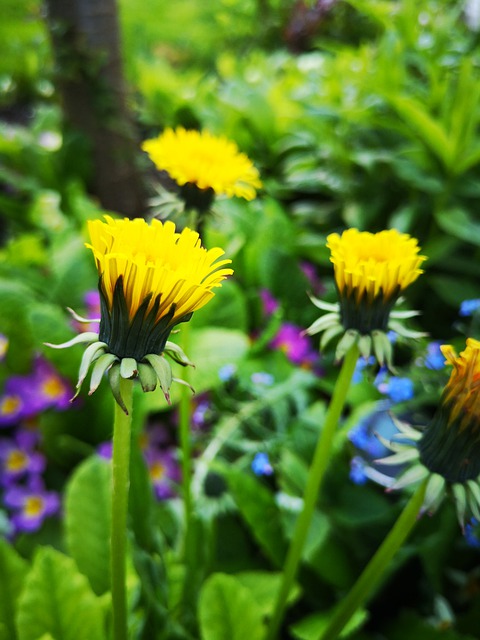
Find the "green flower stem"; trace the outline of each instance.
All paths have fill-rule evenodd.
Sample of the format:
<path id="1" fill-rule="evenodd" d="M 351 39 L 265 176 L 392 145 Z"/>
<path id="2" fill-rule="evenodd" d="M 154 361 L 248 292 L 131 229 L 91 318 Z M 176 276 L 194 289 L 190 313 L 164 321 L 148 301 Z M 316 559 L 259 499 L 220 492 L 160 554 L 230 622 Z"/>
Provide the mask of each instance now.
<path id="1" fill-rule="evenodd" d="M 335 387 L 322 430 L 319 437 L 309 472 L 303 499 L 303 508 L 298 518 L 283 570 L 282 581 L 266 638 L 272 640 L 276 638 L 282 622 L 286 602 L 296 576 L 298 567 L 311 522 L 322 481 L 330 460 L 334 435 L 343 409 L 350 384 L 359 355 L 358 345 L 354 344 L 346 354 Z"/>
<path id="2" fill-rule="evenodd" d="M 111 535 L 111 576 L 113 627 L 113 640 L 128 640 L 127 621 L 126 572 L 127 524 L 128 505 L 130 453 L 131 437 L 133 380 L 126 380 L 122 378 L 120 382 L 120 392 L 128 412 L 128 416 L 115 401 L 113 443 L 113 479 L 112 502 Z"/>
<path id="3" fill-rule="evenodd" d="M 338 637 L 341 632 L 357 610 L 363 604 L 379 581 L 395 555 L 407 538 L 417 521 L 420 510 L 424 500 L 428 478 L 420 484 L 400 515 L 395 524 L 346 597 L 341 602 L 339 606 L 335 611 L 319 640 L 333 640 Z"/>
<path id="4" fill-rule="evenodd" d="M 182 477 L 182 492 L 184 507 L 184 517 L 185 545 L 187 546 L 189 542 L 190 523 L 192 514 L 192 503 L 191 484 L 192 476 L 191 453 L 191 423 L 192 413 L 191 390 L 186 385 L 181 385 L 180 392 L 181 392 L 179 408 L 179 431 L 181 455 Z M 186 354 L 189 352 L 190 334 L 190 327 L 187 323 L 182 330 L 182 347 Z M 189 371 L 189 367 L 183 369 L 183 379 L 188 383 Z"/>

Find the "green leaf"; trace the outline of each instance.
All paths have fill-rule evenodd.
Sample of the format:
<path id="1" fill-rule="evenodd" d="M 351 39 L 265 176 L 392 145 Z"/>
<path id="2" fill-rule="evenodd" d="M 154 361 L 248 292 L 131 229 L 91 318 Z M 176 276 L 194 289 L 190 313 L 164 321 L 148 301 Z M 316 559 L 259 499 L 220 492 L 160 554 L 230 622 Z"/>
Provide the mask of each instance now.
<path id="1" fill-rule="evenodd" d="M 109 551 L 111 496 L 111 473 L 110 466 L 106 461 L 95 455 L 89 458 L 76 468 L 66 488 L 65 503 L 65 521 L 67 548 L 82 573 L 87 576 L 95 593 L 99 596 L 110 589 Z"/>
<path id="2" fill-rule="evenodd" d="M 283 574 L 263 571 L 247 571 L 235 574 L 235 578 L 245 587 L 249 590 L 258 606 L 261 608 L 263 616 L 267 616 L 273 612 L 282 579 Z M 291 589 L 287 601 L 287 605 L 290 605 L 297 600 L 300 594 L 300 590 L 299 586 L 294 584 Z"/>
<path id="3" fill-rule="evenodd" d="M 20 598 L 17 618 L 18 640 L 29 640 L 41 638 L 45 634 L 49 634 L 57 640 L 105 640 L 103 607 L 100 600 L 91 590 L 87 580 L 78 570 L 73 560 L 50 547 L 43 547 L 37 552 L 32 569 L 26 579 L 24 589 Z"/>
<path id="4" fill-rule="evenodd" d="M 199 616 L 201 635 L 201 640 L 262 640 L 264 633 L 262 610 L 249 590 L 245 587 L 233 576 L 217 573 L 207 579 L 200 593 L 199 602 Z"/>
<path id="5" fill-rule="evenodd" d="M 231 468 L 225 470 L 228 485 L 234 499 L 244 519 L 248 525 L 254 537 L 262 548 L 266 556 L 272 560 L 277 566 L 282 566 L 286 550 L 286 542 L 282 534 L 281 517 L 273 495 L 267 488 L 250 473 L 236 469 Z"/>
<path id="6" fill-rule="evenodd" d="M 410 97 L 400 96 L 390 96 L 389 100 L 400 116 L 429 149 L 440 159 L 446 168 L 451 169 L 454 158 L 454 150 L 448 135 L 441 123 L 432 118 L 421 103 Z"/>
<path id="7" fill-rule="evenodd" d="M 226 280 L 222 285 L 208 305 L 204 307 L 201 311 L 194 313 L 191 323 L 194 328 L 203 328 L 208 326 L 212 326 L 242 331 L 246 333 L 248 329 L 248 319 L 245 295 L 242 289 L 237 283 L 232 280 Z"/>
<path id="8" fill-rule="evenodd" d="M 440 276 L 430 276 L 430 285 L 442 301 L 453 307 L 459 307 L 462 300 L 478 298 L 478 281 L 470 280 L 462 280 L 458 277 L 438 275 Z"/>
<path id="9" fill-rule="evenodd" d="M 28 565 L 6 541 L 0 538 L 0 640 L 16 640 L 17 636 L 14 622 L 17 606 L 17 601 L 21 591 L 25 577 L 28 572 Z"/>
<path id="10" fill-rule="evenodd" d="M 480 246 L 480 223 L 471 217 L 468 212 L 462 209 L 456 208 L 435 213 L 435 218 L 438 224 L 443 231 L 470 244 Z"/>
<path id="11" fill-rule="evenodd" d="M 328 611 L 311 615 L 305 618 L 291 627 L 290 628 L 294 638 L 301 640 L 317 640 L 322 637 L 324 631 L 332 616 L 332 611 Z M 368 612 L 364 609 L 358 609 L 346 625 L 338 637 L 341 638 L 346 638 L 361 627 L 365 623 L 368 618 Z"/>
<path id="12" fill-rule="evenodd" d="M 218 375 L 218 371 L 223 365 L 236 363 L 245 355 L 249 347 L 249 341 L 247 335 L 239 331 L 219 328 L 207 328 L 191 332 L 190 346 L 186 355 L 195 364 L 195 369 L 189 372 L 189 381 L 197 394 L 219 385 L 221 381 Z M 178 398 L 179 386 L 174 383 L 171 390 L 172 401 Z"/>

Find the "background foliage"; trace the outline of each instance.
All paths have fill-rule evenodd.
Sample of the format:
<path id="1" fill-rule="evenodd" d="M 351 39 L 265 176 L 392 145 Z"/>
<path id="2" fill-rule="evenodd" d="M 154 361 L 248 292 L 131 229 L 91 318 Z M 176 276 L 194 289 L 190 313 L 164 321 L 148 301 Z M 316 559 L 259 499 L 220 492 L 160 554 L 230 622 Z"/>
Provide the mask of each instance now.
<path id="1" fill-rule="evenodd" d="M 479 315 L 460 316 L 461 301 L 479 298 L 480 104 L 478 26 L 468 22 L 464 4 L 454 0 L 317 1 L 315 14 L 291 0 L 212 0 L 207 3 L 121 0 L 119 7 L 131 104 L 142 139 L 175 125 L 204 128 L 235 140 L 260 170 L 265 187 L 255 202 L 218 200 L 205 237 L 206 246 L 223 246 L 235 265 L 235 276 L 193 320 L 192 350 L 200 421 L 193 434 L 197 462 L 194 483 L 198 552 L 186 568 L 179 562 L 180 498 L 155 500 L 139 444 L 132 460 L 131 521 L 133 534 L 129 574 L 132 638 L 261 638 L 279 583 L 279 573 L 298 510 L 310 459 L 337 371 L 330 352 L 316 354 L 317 344 L 309 343 L 305 362 L 295 358 L 297 345 L 271 343 L 286 322 L 297 328 L 297 335 L 317 317 L 306 291 L 334 301 L 335 295 L 325 236 L 350 226 L 374 232 L 392 226 L 417 237 L 427 258 L 424 275 L 408 290 L 408 305 L 421 311 L 416 327 L 431 334 L 429 340 L 395 343 L 398 377 L 410 379 L 414 395 L 404 402 L 373 383 L 377 372 L 370 365 L 351 390 L 332 465 L 318 508 L 284 629 L 285 637 L 316 639 L 333 605 L 349 588 L 396 518 L 405 499 L 371 483 L 356 484 L 349 479 L 350 460 L 358 451 L 345 436 L 387 398 L 396 413 L 423 425 L 434 410 L 447 375 L 444 369 L 425 366 L 432 340 L 462 345 L 466 334 L 479 338 Z M 0 368 L 0 381 L 30 373 L 34 355 L 40 353 L 68 380 L 75 381 L 81 353 L 49 351 L 42 343 L 67 340 L 75 333 L 65 307 L 86 313 L 85 293 L 96 288 L 95 268 L 84 246 L 86 220 L 104 213 L 87 190 L 88 154 L 83 140 L 64 126 L 42 6 L 35 0 L 4 0 L 0 28 L 0 332 L 10 340 Z M 95 398 L 84 397 L 66 411 L 44 410 L 33 417 L 47 462 L 45 483 L 63 496 L 62 518 L 47 519 L 40 530 L 0 543 L 0 639 L 104 639 L 109 600 L 107 551 L 109 471 L 95 451 L 110 437 L 112 406 L 107 389 L 101 387 Z M 465 640 L 478 636 L 479 574 L 478 538 L 464 538 L 449 504 L 436 515 L 423 518 L 367 609 L 358 615 L 349 631 L 352 639 L 421 637 Z M 169 408 L 159 394 L 137 395 L 136 436 L 160 423 L 168 436 L 162 447 L 176 448 L 176 402 Z M 149 184 L 151 199 L 148 215 L 158 211 L 158 176 L 152 173 Z M 267 314 L 260 297 L 266 289 L 277 302 L 276 311 Z M 267 454 L 270 467 L 256 472 L 252 463 L 258 453 Z M 83 628 L 71 626 L 81 602 Z M 57 593 L 63 594 L 61 612 L 54 605 Z M 8 535 L 7 509 L 0 524 Z M 17 427 L 5 427 L 6 438 Z M 182 588 L 187 570 L 189 589 Z"/>

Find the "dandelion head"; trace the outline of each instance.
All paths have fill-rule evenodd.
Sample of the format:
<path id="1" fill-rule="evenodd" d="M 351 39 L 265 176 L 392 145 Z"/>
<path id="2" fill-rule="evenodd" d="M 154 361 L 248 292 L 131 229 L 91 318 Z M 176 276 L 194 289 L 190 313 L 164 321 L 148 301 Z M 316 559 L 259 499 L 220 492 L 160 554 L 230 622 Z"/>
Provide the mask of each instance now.
<path id="1" fill-rule="evenodd" d="M 98 271 L 101 313 L 99 333 L 89 332 L 82 333 L 73 340 L 58 347 L 70 346 L 80 342 L 89 343 L 80 367 L 79 388 L 90 367 L 94 363 L 90 393 L 96 390 L 104 373 L 108 371 L 114 395 L 121 404 L 118 394 L 120 378 L 139 378 L 144 391 L 154 391 L 158 381 L 167 398 L 172 378 L 171 368 L 163 354 L 167 354 L 182 365 L 191 364 L 181 349 L 168 339 L 173 328 L 180 323 L 188 321 L 193 313 L 209 302 L 224 279 L 233 272 L 229 266 L 230 260 L 221 258 L 224 252 L 221 248 L 206 249 L 202 247 L 198 233 L 186 227 L 179 233 L 172 221 L 164 223 L 154 220 L 149 224 L 143 219 L 114 219 L 106 215 L 104 220 L 88 221 L 90 243 L 86 245 L 93 253 Z M 89 323 L 75 314 L 77 320 Z"/>
<path id="2" fill-rule="evenodd" d="M 327 236 L 327 246 L 330 250 L 330 260 L 333 264 L 335 284 L 338 295 L 338 305 L 332 305 L 312 298 L 312 302 L 320 309 L 330 312 L 313 323 L 306 331 L 311 334 L 323 332 L 321 348 L 325 347 L 330 340 L 343 334 L 337 348 L 336 355 L 339 360 L 353 344 L 357 343 L 363 356 L 368 359 L 372 351 L 380 364 L 386 363 L 391 369 L 392 343 L 389 337 L 391 331 L 407 337 L 420 337 L 424 334 L 406 329 L 400 321 L 418 314 L 413 311 L 395 311 L 394 307 L 403 291 L 418 278 L 422 271 L 421 266 L 426 257 L 419 254 L 420 248 L 415 238 L 392 229 L 376 233 L 364 232 L 351 228 L 340 234 L 334 233 Z"/>
<path id="3" fill-rule="evenodd" d="M 158 169 L 165 171 L 180 187 L 180 192 L 185 202 L 186 207 L 196 208 L 203 211 L 207 211 L 216 195 L 235 196 L 250 200 L 255 198 L 257 189 L 262 186 L 257 169 L 246 155 L 240 152 L 235 143 L 222 136 L 216 136 L 206 131 L 187 130 L 179 126 L 176 130 L 168 128 L 156 138 L 145 141 L 142 146 Z"/>
<path id="4" fill-rule="evenodd" d="M 468 337 L 465 350 L 458 355 L 450 344 L 441 346 L 441 350 L 452 369 L 450 377 L 443 391 L 437 411 L 428 425 L 422 431 L 400 423 L 399 443 L 393 440 L 387 445 L 395 453 L 379 462 L 386 464 L 394 464 L 398 462 L 410 462 L 409 468 L 394 482 L 393 488 L 400 488 L 429 477 L 423 510 L 433 512 L 437 508 L 447 493 L 453 497 L 459 521 L 463 528 L 467 512 L 480 521 L 480 342 Z"/>

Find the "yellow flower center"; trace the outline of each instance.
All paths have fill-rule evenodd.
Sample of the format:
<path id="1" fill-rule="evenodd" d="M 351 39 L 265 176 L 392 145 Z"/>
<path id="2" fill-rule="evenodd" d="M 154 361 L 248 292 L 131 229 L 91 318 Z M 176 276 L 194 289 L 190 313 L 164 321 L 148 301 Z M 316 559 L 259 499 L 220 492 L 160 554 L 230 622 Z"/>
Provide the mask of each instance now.
<path id="1" fill-rule="evenodd" d="M 51 376 L 44 381 L 42 385 L 42 391 L 45 395 L 47 397 L 53 400 L 61 396 L 64 392 L 64 387 L 61 380 L 56 376 Z"/>
<path id="2" fill-rule="evenodd" d="M 27 467 L 28 461 L 28 457 L 22 450 L 15 449 L 10 452 L 6 460 L 6 464 L 5 465 L 7 470 L 13 472 L 23 471 Z"/>
<path id="3" fill-rule="evenodd" d="M 180 185 L 191 183 L 202 189 L 212 189 L 217 194 L 242 197 L 251 201 L 256 195 L 256 190 L 262 186 L 257 170 L 247 156 L 239 151 L 235 144 L 223 137 L 218 137 L 206 132 L 187 130 L 180 127 L 175 130 L 168 128 L 157 138 L 145 141 L 142 146 L 159 170 L 164 170 Z"/>
<path id="4" fill-rule="evenodd" d="M 114 290 L 120 275 L 122 278 L 128 314 L 131 320 L 146 297 L 151 294 L 148 312 L 152 309 L 157 298 L 160 302 L 156 314 L 157 321 L 168 313 L 174 304 L 175 310 L 171 323 L 205 305 L 214 295 L 212 289 L 221 286 L 221 281 L 234 271 L 224 266 L 232 262 L 228 259 L 218 260 L 225 252 L 218 248 L 208 250 L 202 247 L 197 233 L 186 227 L 181 233 L 176 232 L 174 222 L 168 221 L 164 224 L 154 219 L 150 225 L 143 219 L 114 220 L 109 216 L 105 216 L 106 223 L 98 220 L 88 222 L 91 244 L 85 245 L 92 250 L 96 260 L 98 272 L 102 279 L 102 288 L 111 311 L 113 304 Z"/>
<path id="5" fill-rule="evenodd" d="M 5 356 L 7 352 L 9 344 L 9 342 L 8 338 L 7 338 L 1 334 L 0 335 L 0 360 L 2 360 Z"/>
<path id="6" fill-rule="evenodd" d="M 13 415 L 21 408 L 22 404 L 21 398 L 16 395 L 9 395 L 4 398 L 0 403 L 0 415 L 6 416 Z"/>
<path id="7" fill-rule="evenodd" d="M 386 301 L 397 295 L 418 278 L 422 271 L 419 267 L 427 257 L 418 255 L 420 249 L 416 239 L 392 229 L 373 234 L 352 229 L 345 230 L 341 236 L 336 233 L 328 235 L 327 246 L 331 252 L 330 259 L 334 266 L 335 280 L 340 294 L 349 296 L 354 292 L 357 303 L 366 296 L 370 303 L 381 294 Z"/>
<path id="8" fill-rule="evenodd" d="M 155 461 L 150 465 L 149 472 L 152 481 L 160 481 L 164 476 L 166 471 L 164 465 L 157 461 Z"/>
<path id="9" fill-rule="evenodd" d="M 23 509 L 24 515 L 28 517 L 35 517 L 39 515 L 43 512 L 44 506 L 44 499 L 40 496 L 30 496 L 26 498 L 25 503 Z"/>

